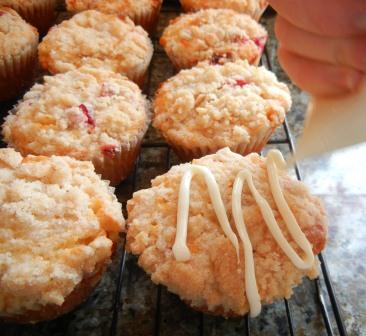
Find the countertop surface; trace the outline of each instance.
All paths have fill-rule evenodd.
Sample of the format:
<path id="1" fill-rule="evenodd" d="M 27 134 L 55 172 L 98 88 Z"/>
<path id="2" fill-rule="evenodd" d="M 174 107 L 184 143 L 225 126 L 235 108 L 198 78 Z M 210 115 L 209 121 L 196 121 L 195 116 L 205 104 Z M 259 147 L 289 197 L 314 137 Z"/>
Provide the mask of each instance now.
<path id="1" fill-rule="evenodd" d="M 294 289 L 294 295 L 287 303 L 280 301 L 265 307 L 261 315 L 255 319 L 245 319 L 227 320 L 200 314 L 189 309 L 175 296 L 169 293 L 162 287 L 155 286 L 150 279 L 137 265 L 136 258 L 126 255 L 123 277 L 118 278 L 121 263 L 123 240 L 122 236 L 119 250 L 108 270 L 97 288 L 86 303 L 74 311 L 54 321 L 21 327 L 7 324 L 0 324 L 0 335 L 109 335 L 113 323 L 117 335 L 172 335 L 245 335 L 248 327 L 251 335 L 290 335 L 288 318 L 286 312 L 287 307 L 291 313 L 294 335 L 327 335 L 318 300 L 315 282 L 305 279 L 302 285 Z M 329 217 L 329 241 L 324 254 L 345 325 L 349 335 L 366 335 L 366 173 L 366 144 L 314 159 L 299 164 L 303 179 L 313 192 L 324 200 Z M 151 179 L 167 170 L 167 164 L 178 164 L 178 159 L 164 146 L 148 147 L 152 143 L 161 143 L 159 136 L 151 129 L 146 137 L 135 176 L 131 177 L 116 189 L 122 203 L 131 197 L 134 184 L 136 189 L 149 188 Z M 296 137 L 301 133 L 308 96 L 291 84 L 276 61 L 276 43 L 273 32 L 274 17 L 270 15 L 263 18 L 262 22 L 268 29 L 271 37 L 267 47 L 270 62 L 279 78 L 289 84 L 293 98 L 293 107 L 288 116 L 288 121 L 291 132 Z M 160 82 L 172 76 L 174 72 L 166 56 L 155 40 L 156 52 L 152 62 L 150 78 L 145 91 L 151 98 Z M 328 298 L 322 277 L 319 282 L 327 304 L 334 335 L 339 335 Z M 178 14 L 170 8 L 162 13 L 159 25 L 158 34 L 171 18 Z M 281 127 L 272 138 L 276 140 L 286 138 L 285 131 Z M 274 145 L 285 154 L 289 152 L 288 144 Z M 116 297 L 117 282 L 121 284 L 121 298 Z"/>

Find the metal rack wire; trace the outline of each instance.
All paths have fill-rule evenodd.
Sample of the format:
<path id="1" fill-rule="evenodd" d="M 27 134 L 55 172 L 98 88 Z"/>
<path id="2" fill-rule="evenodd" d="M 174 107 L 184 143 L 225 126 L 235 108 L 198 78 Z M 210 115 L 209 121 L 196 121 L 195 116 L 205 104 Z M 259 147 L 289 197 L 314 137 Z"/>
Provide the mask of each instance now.
<path id="1" fill-rule="evenodd" d="M 322 270 L 321 279 L 317 279 L 312 282 L 317 298 L 317 303 L 321 313 L 324 326 L 324 333 L 331 336 L 336 335 L 345 336 L 347 334 L 330 277 L 326 261 L 323 255 L 319 255 Z M 111 307 L 110 327 L 108 332 L 111 336 L 124 334 L 124 332 L 118 329 L 124 302 L 123 289 L 127 284 L 128 280 L 126 276 L 128 254 L 125 250 L 125 238 L 123 237 L 121 256 L 118 269 L 118 275 L 116 279 L 116 290 Z M 158 286 L 156 292 L 154 315 L 150 318 L 155 320 L 152 335 L 161 335 L 163 306 L 161 305 L 163 288 Z M 286 145 L 291 153 L 295 151 L 293 138 L 287 119 L 282 127 L 286 137 L 269 141 L 269 145 Z M 165 163 L 166 171 L 172 166 L 172 154 L 171 150 L 167 144 L 160 140 L 154 141 L 146 141 L 143 145 L 143 149 L 161 148 L 166 150 Z M 291 305 L 291 301 L 284 299 L 283 304 L 286 315 L 287 330 L 286 333 L 292 336 L 297 334 L 294 327 L 294 320 Z M 204 336 L 209 334 L 205 332 L 205 315 L 201 313 L 197 314 L 198 319 L 196 335 Z M 241 334 L 249 336 L 252 334 L 251 319 L 246 315 L 243 319 L 243 329 Z M 140 157 L 137 161 L 131 180 L 132 190 L 136 191 L 136 184 L 140 162 Z M 169 5 L 162 8 L 163 13 L 172 12 L 176 12 L 178 7 L 177 1 L 168 1 Z M 145 90 L 146 94 L 151 97 L 151 75 L 154 65 L 154 61 L 150 67 L 149 75 Z M 272 65 L 267 48 L 263 57 L 263 63 L 272 71 Z M 295 170 L 297 178 L 301 181 L 301 173 L 298 165 L 296 163 Z M 16 327 L 14 335 L 18 335 L 23 334 L 23 327 Z M 161 51 L 157 51 L 154 57 L 158 57 Z M 4 109 L 8 109 L 7 105 Z"/>

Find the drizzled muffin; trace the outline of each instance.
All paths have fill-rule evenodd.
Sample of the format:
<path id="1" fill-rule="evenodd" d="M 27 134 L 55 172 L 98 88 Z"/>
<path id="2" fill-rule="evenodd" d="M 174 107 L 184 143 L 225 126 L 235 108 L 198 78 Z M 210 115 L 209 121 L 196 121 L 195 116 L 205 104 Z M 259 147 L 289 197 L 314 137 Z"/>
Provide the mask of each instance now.
<path id="1" fill-rule="evenodd" d="M 222 8 L 231 9 L 239 12 L 244 13 L 249 15 L 258 21 L 262 15 L 268 5 L 267 0 L 180 0 L 181 5 L 185 11 L 196 11 L 201 9 L 214 8 Z"/>
<path id="2" fill-rule="evenodd" d="M 45 33 L 52 25 L 56 17 L 55 12 L 56 0 L 0 0 L 0 6 L 4 6 L 12 8 L 20 14 L 23 18 L 25 20 L 32 25 L 37 28 L 40 33 Z"/>
<path id="3" fill-rule="evenodd" d="M 202 63 L 191 69 L 182 71 L 162 84 L 155 97 L 153 124 L 161 133 L 164 138 L 173 148 L 182 160 L 190 160 L 210 153 L 214 153 L 221 148 L 229 147 L 234 151 L 243 155 L 253 152 L 260 152 L 276 128 L 283 123 L 285 116 L 291 105 L 291 99 L 289 91 L 286 85 L 279 82 L 274 74 L 263 67 L 250 66 L 246 61 L 238 61 L 234 63 L 227 63 L 223 65 L 214 65 Z"/>
<path id="4" fill-rule="evenodd" d="M 161 38 L 160 43 L 164 48 L 175 67 L 179 69 L 192 67 L 201 61 L 206 60 L 214 64 L 219 63 L 221 64 L 227 61 L 246 60 L 251 64 L 258 64 L 264 48 L 268 35 L 265 29 L 249 16 L 227 9 L 209 9 L 189 14 L 184 14 L 171 21 L 169 26 L 165 29 Z"/>
<path id="5" fill-rule="evenodd" d="M 24 88 L 28 87 L 34 76 L 34 70 L 37 59 L 38 33 L 36 29 L 27 23 L 12 9 L 4 7 L 0 7 L 0 100 L 5 100 L 13 98 L 20 94 Z"/>
<path id="6" fill-rule="evenodd" d="M 36 84 L 24 97 L 7 118 L 3 126 L 4 140 L 23 154 L 48 155 L 66 155 L 81 160 L 88 160 L 92 161 L 98 174 L 115 185 L 126 177 L 133 167 L 140 148 L 140 144 L 150 119 L 148 101 L 142 94 L 138 86 L 123 76 L 103 69 L 83 68 L 58 75 L 45 77 L 44 84 Z"/>
<path id="7" fill-rule="evenodd" d="M 77 14 L 69 20 L 63 21 L 60 25 L 53 27 L 39 46 L 39 59 L 43 68 L 54 74 L 73 70 L 84 65 L 95 67 L 102 67 L 125 75 L 139 85 L 143 84 L 153 51 L 152 43 L 147 34 L 141 27 L 135 26 L 133 22 L 127 17 L 119 17 L 116 15 L 109 15 L 93 10 L 89 10 Z"/>
<path id="8" fill-rule="evenodd" d="M 100 279 L 117 244 L 119 232 L 125 227 L 121 207 L 108 184 L 96 175 L 91 163 L 78 161 L 67 157 L 54 157 L 31 156 L 23 157 L 12 149 L 0 149 L 0 274 L 0 320 L 28 323 L 52 319 L 70 311 L 86 299 Z"/>
<path id="9" fill-rule="evenodd" d="M 109 1 L 101 0 L 66 0 L 67 8 L 70 11 L 76 12 L 93 9 L 109 14 L 116 14 L 120 16 L 128 16 L 138 25 L 142 26 L 145 30 L 151 33 L 155 30 L 158 21 L 162 0 L 107 0 Z"/>
<path id="10" fill-rule="evenodd" d="M 195 309 L 228 317 L 246 314 L 249 310 L 252 316 L 259 315 L 262 304 L 267 304 L 284 297 L 288 298 L 292 295 L 293 287 L 301 282 L 304 275 L 314 279 L 319 273 L 317 259 L 313 256 L 325 248 L 327 237 L 327 219 L 322 202 L 311 194 L 304 184 L 289 177 L 279 153 L 274 150 L 266 159 L 254 153 L 243 157 L 226 149 L 187 164 L 172 167 L 169 172 L 154 179 L 151 188 L 136 192 L 127 205 L 128 215 L 127 250 L 139 256 L 138 263 L 151 277 L 153 283 L 162 284 Z M 246 177 L 243 190 L 237 188 L 238 175 Z M 283 202 L 295 219 L 282 216 L 288 210 L 278 207 Z M 277 178 L 279 193 L 271 184 L 277 184 L 269 179 L 273 175 Z M 272 233 L 269 226 L 277 226 L 279 233 Z M 182 219 L 184 226 L 178 226 L 177 218 Z M 290 247 L 285 251 L 285 240 Z M 277 240 L 282 234 L 284 242 Z M 233 212 L 237 203 L 239 211 Z M 219 219 L 216 211 L 221 208 Z M 277 164 L 273 173 L 273 161 Z"/>

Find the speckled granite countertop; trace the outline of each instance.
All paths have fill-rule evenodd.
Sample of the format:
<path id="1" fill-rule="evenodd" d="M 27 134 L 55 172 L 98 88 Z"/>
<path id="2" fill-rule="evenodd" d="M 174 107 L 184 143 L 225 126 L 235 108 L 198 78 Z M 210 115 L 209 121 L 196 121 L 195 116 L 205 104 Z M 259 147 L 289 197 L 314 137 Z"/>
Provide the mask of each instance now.
<path id="1" fill-rule="evenodd" d="M 8 336 L 53 335 L 110 335 L 112 330 L 117 335 L 208 335 L 217 336 L 246 335 L 249 328 L 251 335 L 290 335 L 289 322 L 287 315 L 287 307 L 291 313 L 293 331 L 295 335 L 327 335 L 318 300 L 316 283 L 305 279 L 303 284 L 295 289 L 295 293 L 286 306 L 284 300 L 263 308 L 262 314 L 256 319 L 247 319 L 227 320 L 200 314 L 189 309 L 175 296 L 169 293 L 163 288 L 155 286 L 137 265 L 135 258 L 127 254 L 124 259 L 122 236 L 119 250 L 103 279 L 89 300 L 73 312 L 57 320 L 32 326 L 20 326 L 0 324 L 0 335 Z M 363 170 L 366 165 L 366 145 L 362 145 L 303 163 L 299 167 L 303 178 L 315 194 L 321 196 L 327 207 L 329 218 L 329 244 L 324 254 L 328 263 L 329 270 L 346 328 L 349 335 L 366 335 L 366 269 L 365 265 L 366 251 L 366 178 Z M 125 203 L 131 196 L 134 187 L 138 189 L 149 187 L 152 178 L 165 172 L 168 164 L 178 163 L 178 159 L 164 146 L 160 146 L 162 141 L 151 128 L 146 138 L 135 175 L 131 177 L 116 189 L 121 201 Z M 268 47 L 268 55 L 274 70 L 280 79 L 289 83 L 292 92 L 294 104 L 291 112 L 288 116 L 289 127 L 293 135 L 297 136 L 301 133 L 306 105 L 308 97 L 291 84 L 279 66 L 276 59 L 276 44 L 273 34 L 274 17 L 270 15 L 263 18 L 263 23 L 269 30 L 271 37 Z M 167 58 L 155 42 L 156 52 L 152 63 L 150 77 L 145 91 L 151 98 L 160 82 L 172 76 L 174 72 Z M 332 328 L 335 335 L 339 334 L 326 291 L 323 279 L 320 278 L 320 287 L 325 299 L 329 314 Z M 162 14 L 158 31 L 158 36 L 169 19 L 177 16 L 177 11 L 172 7 L 167 6 Z M 281 127 L 271 140 L 287 139 L 284 131 Z M 287 143 L 275 146 L 285 153 L 290 151 Z M 124 268 L 123 277 L 119 280 L 119 271 L 122 264 Z M 118 283 L 121 287 L 121 297 L 116 297 Z M 2 107 L 2 118 L 8 107 Z M 154 149 L 148 146 L 155 143 Z"/>

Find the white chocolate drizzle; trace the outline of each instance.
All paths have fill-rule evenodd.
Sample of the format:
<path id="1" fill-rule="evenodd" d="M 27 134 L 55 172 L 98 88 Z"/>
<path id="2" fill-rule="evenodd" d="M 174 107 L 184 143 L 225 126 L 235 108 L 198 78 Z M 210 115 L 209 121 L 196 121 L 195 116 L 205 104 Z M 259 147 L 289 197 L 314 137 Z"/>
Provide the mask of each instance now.
<path id="1" fill-rule="evenodd" d="M 308 269 L 314 264 L 314 256 L 311 245 L 299 226 L 283 195 L 280 185 L 278 170 L 286 170 L 286 163 L 281 153 L 277 150 L 271 150 L 267 156 L 266 165 L 270 188 L 276 205 L 292 238 L 305 254 L 304 260 L 300 257 L 285 238 L 275 218 L 272 210 L 266 199 L 260 195 L 254 184 L 252 175 L 248 170 L 244 169 L 239 172 L 235 179 L 232 192 L 232 213 L 236 228 L 243 246 L 245 266 L 245 288 L 250 310 L 251 317 L 257 316 L 261 310 L 261 301 L 256 280 L 253 250 L 244 220 L 242 208 L 242 190 L 245 181 L 260 210 L 268 229 L 281 249 L 296 267 L 303 270 Z M 190 191 L 191 180 L 194 174 L 203 175 L 213 207 L 221 227 L 227 237 L 233 245 L 236 251 L 238 264 L 240 259 L 238 238 L 231 228 L 216 179 L 208 167 L 192 164 L 188 168 L 183 177 L 180 185 L 177 215 L 177 228 L 173 251 L 174 256 L 177 261 L 188 261 L 192 257 L 186 243 L 187 238 Z"/>

